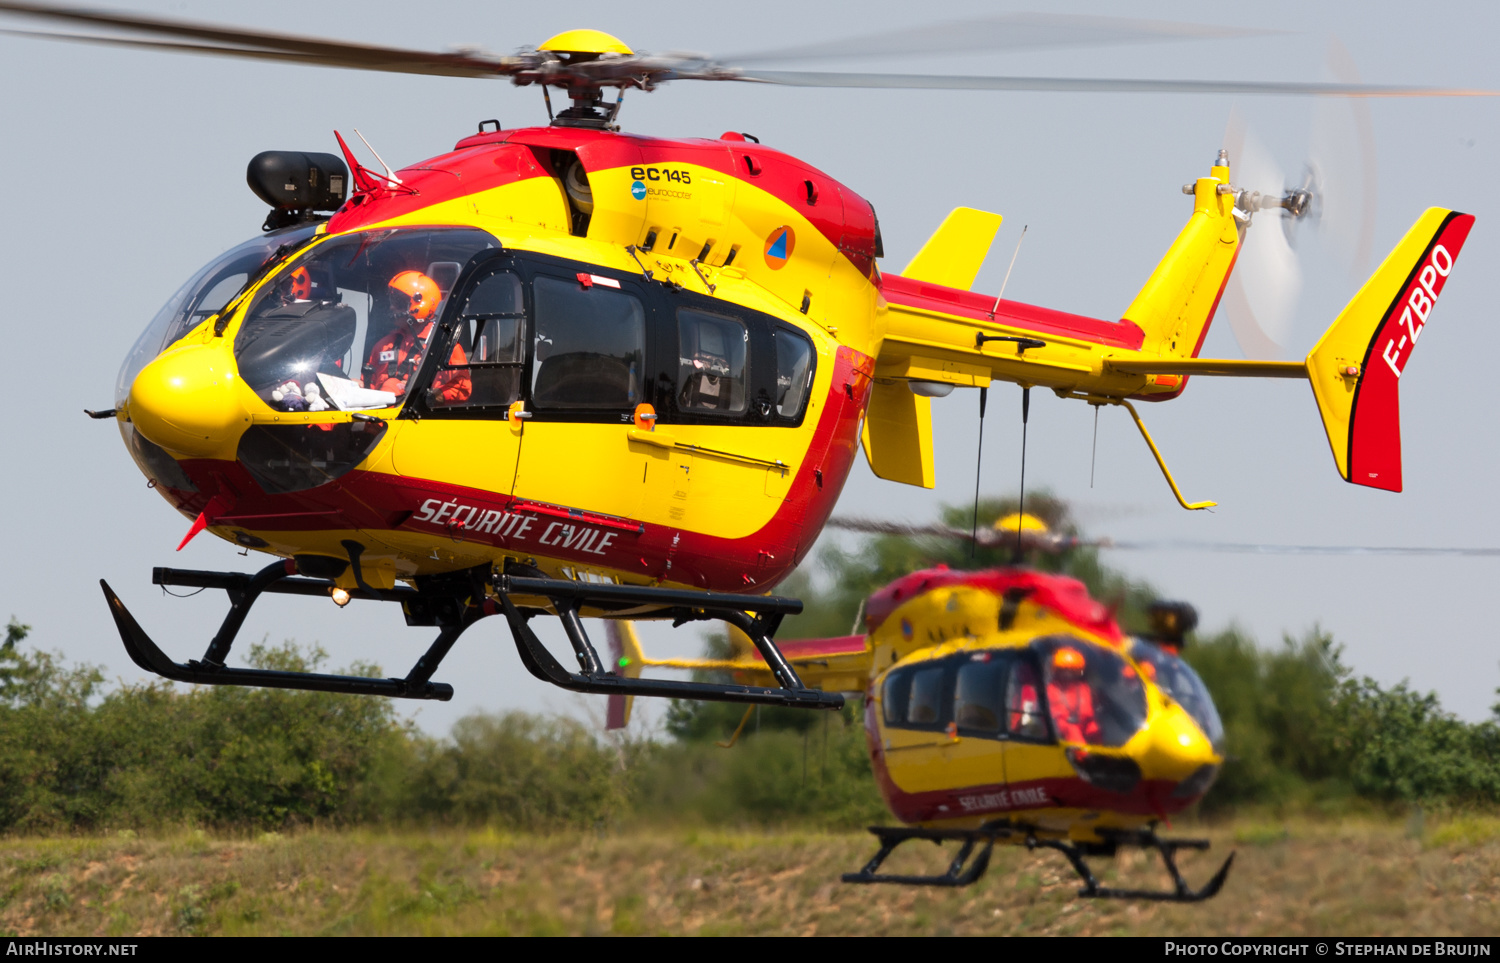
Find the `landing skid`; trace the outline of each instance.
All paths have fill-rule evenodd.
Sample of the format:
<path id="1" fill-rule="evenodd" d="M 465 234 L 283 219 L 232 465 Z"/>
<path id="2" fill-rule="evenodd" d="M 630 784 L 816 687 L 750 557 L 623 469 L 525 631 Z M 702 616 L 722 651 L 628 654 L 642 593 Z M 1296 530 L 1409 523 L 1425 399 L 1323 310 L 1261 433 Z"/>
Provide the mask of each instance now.
<path id="1" fill-rule="evenodd" d="M 385 590 L 371 588 L 359 578 L 360 588 L 347 591 L 351 599 L 400 602 L 408 625 L 438 626 L 438 636 L 405 677 L 380 679 L 321 673 L 235 668 L 224 663 L 250 609 L 263 593 L 329 597 L 336 587 L 331 579 L 298 576 L 295 561 L 277 561 L 254 575 L 155 568 L 153 584 L 226 590 L 232 605 L 202 658 L 181 663 L 170 658 L 146 633 L 106 582 L 100 583 L 128 654 L 139 667 L 171 680 L 196 684 L 252 686 L 445 701 L 453 697 L 453 687 L 430 679 L 463 632 L 484 617 L 504 613 L 524 665 L 537 678 L 576 692 L 665 697 L 821 709 L 841 709 L 843 696 L 806 687 L 771 639 L 783 616 L 801 611 L 799 600 L 764 596 L 753 597 L 639 586 L 600 585 L 545 578 L 532 571 L 502 575 L 480 568 Z M 608 671 L 587 635 L 578 612 L 586 605 L 608 612 L 639 612 L 644 617 L 671 617 L 676 625 L 699 620 L 724 620 L 741 629 L 753 640 L 779 685 L 770 687 L 631 678 Z M 561 622 L 580 664 L 577 672 L 564 668 L 542 644 L 528 624 L 542 610 L 518 606 L 514 597 L 547 602 Z"/>
<path id="2" fill-rule="evenodd" d="M 995 842 L 1022 837 L 1028 850 L 1044 848 L 1061 851 L 1085 885 L 1077 892 L 1081 898 L 1107 898 L 1189 903 L 1206 900 L 1216 895 L 1223 886 L 1234 860 L 1233 852 L 1206 885 L 1195 892 L 1187 884 L 1176 865 L 1175 856 L 1179 849 L 1206 850 L 1211 843 L 1203 839 L 1171 840 L 1159 838 L 1153 830 L 1123 831 L 1099 830 L 1103 843 L 1085 844 L 1037 837 L 1031 828 L 998 822 L 978 829 L 932 829 L 917 827 L 869 827 L 882 844 L 878 852 L 859 872 L 842 875 L 843 883 L 890 883 L 958 888 L 972 884 L 987 872 Z M 1086 860 L 1087 855 L 1113 855 L 1120 846 L 1137 846 L 1158 851 L 1175 887 L 1169 891 L 1117 889 L 1100 885 Z M 944 875 L 911 875 L 879 874 L 879 868 L 898 846 L 911 839 L 924 839 L 939 844 L 954 839 L 963 844 Z M 977 856 L 973 851 L 982 844 Z"/>

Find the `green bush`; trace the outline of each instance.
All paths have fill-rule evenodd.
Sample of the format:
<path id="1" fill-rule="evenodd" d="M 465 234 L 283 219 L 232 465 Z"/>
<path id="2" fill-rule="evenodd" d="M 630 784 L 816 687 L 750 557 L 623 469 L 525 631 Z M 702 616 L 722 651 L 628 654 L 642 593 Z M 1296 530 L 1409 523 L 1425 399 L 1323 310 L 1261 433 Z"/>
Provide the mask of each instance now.
<path id="1" fill-rule="evenodd" d="M 57 655 L 18 650 L 26 628 L 14 622 L 0 657 L 0 828 L 29 832 L 181 823 L 272 827 L 317 821 L 348 821 L 356 815 L 354 803 L 377 758 L 409 738 L 384 700 L 357 699 L 321 693 L 216 686 L 181 693 L 165 683 L 102 690 L 102 675 L 95 667 L 65 667 Z M 323 659 L 320 651 L 307 656 L 290 646 L 252 648 L 250 662 L 258 668 L 311 669 Z"/>
<path id="2" fill-rule="evenodd" d="M 1210 808 L 1245 802 L 1278 802 L 1315 793 L 1336 795 L 1344 791 L 1337 754 L 1332 749 L 1333 706 L 1341 679 L 1348 673 L 1339 660 L 1339 651 L 1328 636 L 1315 630 L 1299 641 L 1285 639 L 1280 649 L 1264 650 L 1236 629 L 1209 636 L 1199 636 L 1188 644 L 1183 655 L 1205 680 L 1224 723 L 1227 762 L 1205 805 Z"/>
<path id="3" fill-rule="evenodd" d="M 448 740 L 435 740 L 396 720 L 390 700 L 334 694 L 225 686 L 181 690 L 165 683 L 104 689 L 99 669 L 66 666 L 59 655 L 20 649 L 29 629 L 13 620 L 0 651 L 0 831 L 29 833 L 186 825 L 273 829 L 305 824 L 421 820 L 460 823 L 493 822 L 528 830 L 597 825 L 619 819 L 628 804 L 632 748 L 602 745 L 580 722 L 518 714 L 469 716 L 456 724 Z M 251 647 L 249 662 L 258 668 L 305 672 L 319 667 L 325 654 L 288 645 Z M 347 673 L 376 676 L 378 667 L 361 664 Z"/>
<path id="4" fill-rule="evenodd" d="M 415 739 L 419 764 L 408 774 L 410 803 L 397 815 L 466 823 L 493 822 L 528 830 L 547 830 L 578 826 L 598 826 L 614 823 L 624 814 L 628 801 L 628 747 L 617 751 L 595 739 L 591 731 L 575 720 L 513 712 L 500 715 L 470 715 L 456 723 L 448 740 Z"/>
<path id="5" fill-rule="evenodd" d="M 1500 727 L 1494 720 L 1470 725 L 1442 711 L 1435 695 L 1413 693 L 1404 683 L 1386 691 L 1368 678 L 1343 682 L 1334 703 L 1330 747 L 1355 790 L 1366 797 L 1391 801 L 1438 801 L 1493 804 L 1500 801 Z"/>
<path id="6" fill-rule="evenodd" d="M 641 818 L 721 824 L 762 825 L 795 821 L 824 828 L 852 828 L 889 819 L 872 776 L 863 727 L 833 713 L 801 712 L 814 721 L 797 729 L 750 729 L 729 749 L 707 740 L 681 740 L 673 744 L 655 746 L 639 760 L 634 778 L 635 808 Z"/>

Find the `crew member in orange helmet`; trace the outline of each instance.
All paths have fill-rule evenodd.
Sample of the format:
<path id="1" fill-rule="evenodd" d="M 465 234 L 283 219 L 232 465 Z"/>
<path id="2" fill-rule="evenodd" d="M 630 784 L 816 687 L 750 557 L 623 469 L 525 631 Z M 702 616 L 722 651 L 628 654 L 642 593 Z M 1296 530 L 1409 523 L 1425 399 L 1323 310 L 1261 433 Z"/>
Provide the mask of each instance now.
<path id="1" fill-rule="evenodd" d="M 420 271 L 406 270 L 395 275 L 387 285 L 393 313 L 399 322 L 395 330 L 374 345 L 364 370 L 366 387 L 389 392 L 400 397 L 405 394 L 409 381 L 419 368 L 432 333 L 433 326 L 442 295 L 437 283 Z M 433 383 L 432 396 L 436 403 L 451 404 L 467 401 L 472 392 L 472 382 L 466 368 L 439 372 Z M 467 359 L 461 344 L 455 343 L 447 364 L 466 365 Z"/>
<path id="2" fill-rule="evenodd" d="M 1085 679 L 1085 659 L 1075 648 L 1063 647 L 1054 652 L 1047 692 L 1049 704 L 1059 739 L 1064 742 L 1097 744 L 1102 737 L 1094 709 L 1092 691 Z"/>
<path id="3" fill-rule="evenodd" d="M 299 267 L 279 281 L 275 291 L 280 304 L 284 306 L 312 300 L 312 281 L 308 269 L 304 266 Z"/>

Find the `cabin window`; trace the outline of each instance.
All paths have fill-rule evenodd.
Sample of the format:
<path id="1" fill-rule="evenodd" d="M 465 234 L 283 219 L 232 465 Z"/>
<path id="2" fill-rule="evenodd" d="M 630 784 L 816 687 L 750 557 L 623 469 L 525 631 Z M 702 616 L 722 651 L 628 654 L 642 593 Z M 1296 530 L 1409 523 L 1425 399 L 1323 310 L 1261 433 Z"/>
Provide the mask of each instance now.
<path id="1" fill-rule="evenodd" d="M 234 248 L 212 261 L 186 282 L 160 310 L 128 354 L 118 377 L 115 397 L 118 404 L 126 402 L 133 381 L 143 368 L 161 352 L 230 302 L 280 249 L 291 250 L 306 243 L 314 235 L 315 225 L 305 225 L 273 232 L 257 237 Z"/>
<path id="2" fill-rule="evenodd" d="M 359 421 L 337 424 L 274 425 L 256 424 L 246 429 L 239 442 L 235 458 L 267 494 L 280 494 L 308 490 L 330 482 L 347 473 L 364 460 L 380 441 L 386 430 L 386 425 Z"/>
<path id="3" fill-rule="evenodd" d="M 949 728 L 965 736 L 998 739 L 1017 727 L 1006 722 L 1020 706 L 1015 685 L 1007 683 L 1013 678 L 1013 668 L 1023 667 L 1030 672 L 1029 702 L 1024 710 L 1027 738 L 1048 737 L 1034 666 L 1017 662 L 1013 652 L 979 651 L 895 669 L 887 675 L 882 692 L 884 723 L 894 728 L 941 730 Z"/>
<path id="4" fill-rule="evenodd" d="M 890 726 L 902 726 L 905 722 L 905 713 L 910 690 L 910 671 L 897 670 L 888 674 L 882 689 L 882 704 L 885 723 Z"/>
<path id="5" fill-rule="evenodd" d="M 1146 723 L 1146 705 L 1143 685 L 1138 672 L 1120 655 L 1097 644 L 1065 636 L 1057 636 L 1034 641 L 1031 646 L 1040 656 L 1046 679 L 1046 700 L 1056 735 L 1060 742 L 1117 747 L 1123 745 Z"/>
<path id="6" fill-rule="evenodd" d="M 945 667 L 941 664 L 922 668 L 913 672 L 906 710 L 906 722 L 914 726 L 935 725 L 943 722 L 942 701 Z"/>
<path id="7" fill-rule="evenodd" d="M 642 388 L 645 346 L 645 312 L 639 299 L 603 285 L 584 286 L 580 281 L 538 277 L 534 283 L 535 324 L 532 399 L 538 407 L 560 409 L 630 409 L 643 400 Z"/>
<path id="8" fill-rule="evenodd" d="M 1030 659 L 1023 658 L 1017 662 L 1007 682 L 1006 698 L 1007 730 L 1013 738 L 1035 741 L 1051 741 L 1041 698 L 1042 689 L 1036 667 Z"/>
<path id="9" fill-rule="evenodd" d="M 483 277 L 474 285 L 456 316 L 453 344 L 446 363 L 438 370 L 426 400 L 431 407 L 505 407 L 520 398 L 523 378 L 525 313 L 522 284 L 515 274 L 501 269 Z"/>
<path id="10" fill-rule="evenodd" d="M 972 655 L 958 666 L 954 694 L 954 720 L 959 730 L 965 734 L 994 737 L 1000 735 L 1004 716 L 1005 682 L 1007 663 L 998 653 L 980 652 Z"/>
<path id="11" fill-rule="evenodd" d="M 1196 672 L 1178 656 L 1148 641 L 1137 639 L 1131 647 L 1130 654 L 1143 671 L 1172 699 L 1182 706 L 1197 723 L 1214 747 L 1216 752 L 1222 752 L 1224 739 L 1223 725 L 1207 688 Z"/>
<path id="12" fill-rule="evenodd" d="M 782 418 L 795 420 L 801 417 L 811 384 L 813 371 L 813 350 L 811 342 L 804 336 L 784 328 L 776 328 L 773 333 L 777 363 L 775 398 L 777 414 Z"/>
<path id="13" fill-rule="evenodd" d="M 677 403 L 681 410 L 742 414 L 746 409 L 746 361 L 749 336 L 745 324 L 737 320 L 688 309 L 679 309 L 677 313 L 679 341 L 679 364 L 677 382 Z"/>
<path id="14" fill-rule="evenodd" d="M 883 686 L 882 695 L 883 712 L 886 724 L 897 728 L 938 729 L 945 726 L 952 714 L 945 698 L 952 691 L 951 662 L 945 660 L 938 662 L 925 662 L 914 666 L 899 668 L 888 674 Z"/>
<path id="15" fill-rule="evenodd" d="M 235 340 L 235 354 L 241 377 L 274 411 L 360 410 L 391 407 L 402 402 L 433 340 L 459 265 L 497 244 L 487 233 L 466 229 L 389 229 L 331 238 L 280 269 L 276 276 L 258 291 Z"/>

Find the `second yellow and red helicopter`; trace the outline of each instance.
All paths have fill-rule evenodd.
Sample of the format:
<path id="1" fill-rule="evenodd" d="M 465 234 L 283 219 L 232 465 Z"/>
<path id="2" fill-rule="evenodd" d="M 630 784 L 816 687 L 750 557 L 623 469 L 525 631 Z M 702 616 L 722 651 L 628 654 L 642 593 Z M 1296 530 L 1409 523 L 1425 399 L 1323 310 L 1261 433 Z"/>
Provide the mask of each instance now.
<path id="1" fill-rule="evenodd" d="M 861 696 L 870 761 L 879 790 L 900 825 L 872 827 L 881 849 L 860 871 L 844 875 L 844 882 L 966 886 L 985 874 L 996 843 L 1061 851 L 1084 884 L 1080 896 L 1194 902 L 1217 895 L 1232 865 L 1232 855 L 1202 888 L 1190 888 L 1176 864 L 1179 849 L 1207 849 L 1206 840 L 1162 838 L 1156 828 L 1203 798 L 1224 764 L 1224 729 L 1206 686 L 1179 654 L 1198 617 L 1185 603 L 1157 602 L 1149 610 L 1151 629 L 1144 638 L 1123 633 L 1112 609 L 1092 598 L 1079 580 L 1018 565 L 980 571 L 960 571 L 941 565 L 902 576 L 869 596 L 861 608 L 859 635 L 781 642 L 781 650 L 808 684 Z M 645 654 L 629 622 L 610 623 L 619 673 L 638 677 L 645 668 L 730 671 L 740 683 L 766 684 L 770 673 L 748 639 L 733 632 L 729 659 L 652 659 Z M 1171 890 L 1122 889 L 1101 884 L 1087 860 L 1133 846 L 1157 851 L 1173 883 Z M 946 872 L 932 875 L 882 873 L 883 864 L 896 848 L 912 839 L 960 844 Z M 1077 538 L 1052 534 L 1033 516 L 1010 515 L 985 534 L 1018 548 L 1058 551 L 1078 546 Z M 614 698 L 608 724 L 617 728 L 629 723 L 629 701 Z"/>

